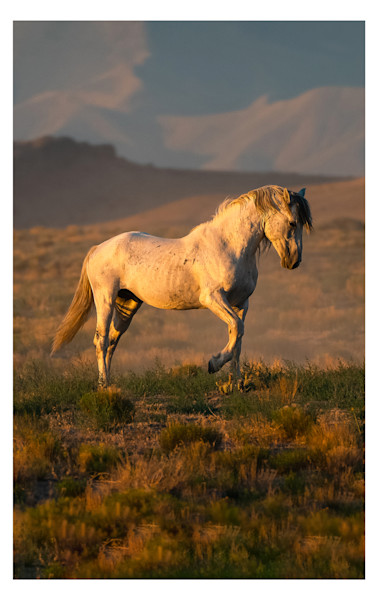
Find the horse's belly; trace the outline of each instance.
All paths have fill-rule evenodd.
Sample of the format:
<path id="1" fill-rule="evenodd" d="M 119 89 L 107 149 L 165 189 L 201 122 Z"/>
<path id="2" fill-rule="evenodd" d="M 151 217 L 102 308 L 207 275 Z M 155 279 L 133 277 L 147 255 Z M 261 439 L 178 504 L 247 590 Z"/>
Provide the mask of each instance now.
<path id="1" fill-rule="evenodd" d="M 180 285 L 165 287 L 160 284 L 153 286 L 145 285 L 144 282 L 139 282 L 128 286 L 128 289 L 144 302 L 156 308 L 176 310 L 185 310 L 201 308 L 201 305 L 199 301 L 199 294 L 190 289 L 180 286 Z M 151 279 L 149 284 L 152 284 Z"/>
<path id="2" fill-rule="evenodd" d="M 140 263 L 134 271 L 131 265 L 125 272 L 125 276 L 122 285 L 131 291 L 144 302 L 156 308 L 178 310 L 187 310 L 201 307 L 199 300 L 199 296 L 200 292 L 199 287 L 189 269 L 176 263 L 172 265 L 163 265 L 155 262 L 153 265 L 141 265 Z"/>
<path id="3" fill-rule="evenodd" d="M 156 308 L 176 310 L 187 310 L 201 308 L 198 295 L 189 290 L 182 288 L 179 286 L 164 288 L 158 286 L 149 289 L 139 282 L 137 285 L 130 286 L 131 290 L 136 295 L 144 302 Z"/>

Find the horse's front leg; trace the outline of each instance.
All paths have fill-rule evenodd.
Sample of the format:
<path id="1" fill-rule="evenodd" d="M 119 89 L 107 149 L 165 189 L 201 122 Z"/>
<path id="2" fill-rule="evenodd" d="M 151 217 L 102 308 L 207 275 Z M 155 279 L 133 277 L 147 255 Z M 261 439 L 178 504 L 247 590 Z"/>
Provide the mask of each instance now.
<path id="1" fill-rule="evenodd" d="M 202 304 L 211 311 L 228 325 L 229 340 L 227 344 L 221 352 L 211 358 L 208 364 L 208 369 L 209 373 L 213 373 L 221 369 L 223 365 L 232 359 L 236 348 L 244 333 L 244 324 L 241 318 L 237 315 L 228 302 L 223 289 L 214 291 L 202 294 L 201 299 Z"/>
<path id="2" fill-rule="evenodd" d="M 242 342 L 241 336 L 237 341 L 233 352 L 231 368 L 232 372 L 235 382 L 240 380 L 241 376 L 240 367 L 240 358 Z M 249 303 L 248 298 L 241 307 L 233 307 L 233 309 L 237 315 L 242 321 L 244 323 L 248 308 Z"/>

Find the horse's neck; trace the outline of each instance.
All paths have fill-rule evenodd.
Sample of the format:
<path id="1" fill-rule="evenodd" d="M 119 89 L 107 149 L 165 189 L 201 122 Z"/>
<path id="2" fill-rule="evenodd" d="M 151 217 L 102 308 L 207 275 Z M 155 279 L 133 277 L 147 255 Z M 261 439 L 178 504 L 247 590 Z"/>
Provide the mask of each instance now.
<path id="1" fill-rule="evenodd" d="M 241 209 L 237 206 L 225 210 L 223 214 L 217 216 L 210 225 L 218 229 L 219 235 L 228 246 L 238 255 L 247 253 L 252 255 L 256 252 L 258 247 L 264 236 L 260 223 L 260 219 L 255 207 L 245 207 Z"/>

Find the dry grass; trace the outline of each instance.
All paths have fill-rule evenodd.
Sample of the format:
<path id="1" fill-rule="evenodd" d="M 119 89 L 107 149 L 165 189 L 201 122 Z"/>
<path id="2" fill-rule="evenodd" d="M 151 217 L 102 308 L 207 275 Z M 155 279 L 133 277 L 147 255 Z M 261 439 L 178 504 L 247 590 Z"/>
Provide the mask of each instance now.
<path id="1" fill-rule="evenodd" d="M 117 397 L 128 398 L 134 407 L 134 421 L 103 427 L 83 419 L 83 399 L 95 381 L 95 371 L 79 366 L 61 376 L 49 366 L 33 363 L 37 375 L 33 380 L 30 364 L 21 369 L 15 387 L 15 578 L 79 578 L 177 577 L 192 578 L 361 578 L 364 574 L 364 536 L 363 369 L 349 364 L 325 371 L 313 366 L 250 364 L 244 366 L 246 379 L 253 382 L 248 392 L 219 395 L 213 378 L 192 364 L 168 371 L 160 368 L 143 375 L 130 375 L 117 381 Z"/>

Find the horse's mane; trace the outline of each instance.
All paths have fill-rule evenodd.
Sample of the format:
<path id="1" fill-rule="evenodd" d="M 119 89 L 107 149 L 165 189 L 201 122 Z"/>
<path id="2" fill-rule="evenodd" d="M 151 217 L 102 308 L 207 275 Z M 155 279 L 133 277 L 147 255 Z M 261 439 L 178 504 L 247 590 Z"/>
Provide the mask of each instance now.
<path id="1" fill-rule="evenodd" d="M 308 202 L 305 197 L 304 197 L 299 194 L 294 193 L 292 197 L 297 204 L 298 208 L 298 213 L 299 219 L 302 225 L 309 231 L 313 228 L 311 212 Z"/>
<path id="2" fill-rule="evenodd" d="M 312 228 L 312 220 L 310 208 L 307 200 L 301 195 L 294 192 L 290 192 L 285 188 L 275 185 L 271 185 L 254 189 L 236 198 L 226 198 L 219 206 L 214 216 L 214 219 L 222 215 L 229 209 L 235 206 L 243 207 L 251 201 L 254 201 L 258 213 L 263 217 L 268 215 L 269 213 L 283 210 L 286 211 L 289 203 L 295 203 L 298 207 L 298 215 L 300 223 L 309 230 Z"/>
<path id="3" fill-rule="evenodd" d="M 250 191 L 236 198 L 227 197 L 218 207 L 213 217 L 210 221 L 195 226 L 191 231 L 196 230 L 211 222 L 215 221 L 230 209 L 237 206 L 241 209 L 246 206 L 249 202 L 253 201 L 263 221 L 270 213 L 278 211 L 283 211 L 288 213 L 290 219 L 291 214 L 288 208 L 289 204 L 295 203 L 298 207 L 298 217 L 301 224 L 309 231 L 312 229 L 312 220 L 310 208 L 307 200 L 300 193 L 290 192 L 285 188 L 274 185 L 268 185 Z M 264 236 L 263 242 L 263 246 L 269 247 L 271 242 Z"/>

